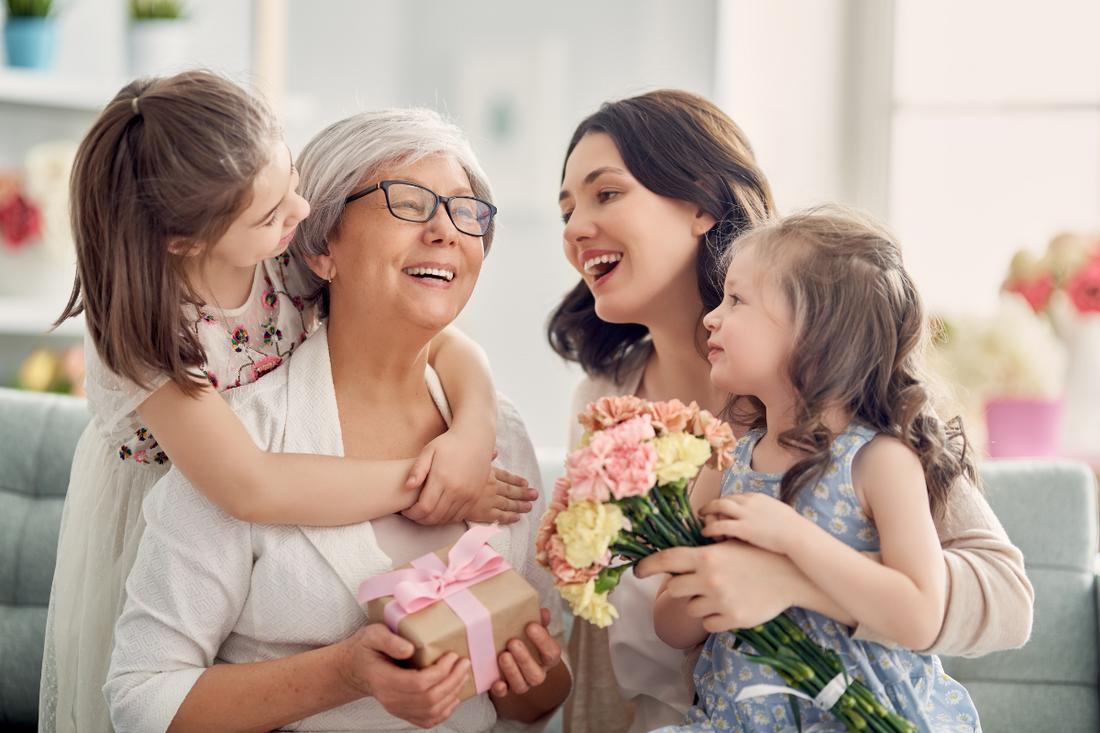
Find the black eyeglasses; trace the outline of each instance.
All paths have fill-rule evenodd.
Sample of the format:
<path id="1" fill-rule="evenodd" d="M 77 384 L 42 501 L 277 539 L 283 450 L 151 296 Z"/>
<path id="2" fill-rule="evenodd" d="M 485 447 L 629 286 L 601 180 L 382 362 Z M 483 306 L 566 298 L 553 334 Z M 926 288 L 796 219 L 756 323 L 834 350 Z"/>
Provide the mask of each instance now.
<path id="1" fill-rule="evenodd" d="M 487 233 L 497 210 L 494 205 L 481 199 L 469 196 L 443 197 L 420 185 L 404 181 L 386 180 L 348 196 L 345 200 L 345 205 L 365 196 L 380 188 L 385 192 L 389 212 L 398 219 L 415 222 L 427 222 L 435 215 L 440 201 L 444 204 L 449 217 L 458 231 L 468 235 L 480 237 Z"/>

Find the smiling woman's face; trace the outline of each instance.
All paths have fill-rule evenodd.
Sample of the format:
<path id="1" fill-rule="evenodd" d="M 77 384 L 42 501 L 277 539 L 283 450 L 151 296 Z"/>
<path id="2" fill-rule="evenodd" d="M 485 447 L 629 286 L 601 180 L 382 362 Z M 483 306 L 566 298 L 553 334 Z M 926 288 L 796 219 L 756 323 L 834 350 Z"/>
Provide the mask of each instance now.
<path id="1" fill-rule="evenodd" d="M 330 278 L 330 316 L 396 319 L 429 331 L 440 331 L 454 320 L 466 304 L 479 275 L 483 257 L 483 239 L 458 232 L 441 202 L 431 220 L 421 223 L 397 219 L 387 208 L 385 193 L 380 189 L 347 204 L 341 224 L 328 236 L 329 256 L 315 258 L 310 264 L 320 277 Z M 449 156 L 429 157 L 412 164 L 385 169 L 358 183 L 354 190 L 365 189 L 385 179 L 412 182 L 445 197 L 473 195 L 469 178 L 459 163 Z"/>
<path id="2" fill-rule="evenodd" d="M 688 202 L 663 197 L 646 188 L 629 172 L 612 138 L 604 132 L 589 132 L 577 143 L 566 163 L 559 202 L 565 224 L 563 246 L 567 258 L 594 293 L 596 314 L 607 322 L 647 324 L 671 303 L 698 296 L 695 264 L 700 238 L 716 221 Z"/>

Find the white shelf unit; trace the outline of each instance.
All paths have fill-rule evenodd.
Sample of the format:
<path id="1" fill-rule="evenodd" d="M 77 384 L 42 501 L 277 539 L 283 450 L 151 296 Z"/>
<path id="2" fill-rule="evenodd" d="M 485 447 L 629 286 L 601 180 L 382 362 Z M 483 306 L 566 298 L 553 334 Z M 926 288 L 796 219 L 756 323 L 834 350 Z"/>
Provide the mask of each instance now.
<path id="1" fill-rule="evenodd" d="M 15 105 L 96 112 L 104 107 L 124 84 L 120 81 L 95 81 L 57 76 L 47 72 L 0 67 L 0 104 Z"/>

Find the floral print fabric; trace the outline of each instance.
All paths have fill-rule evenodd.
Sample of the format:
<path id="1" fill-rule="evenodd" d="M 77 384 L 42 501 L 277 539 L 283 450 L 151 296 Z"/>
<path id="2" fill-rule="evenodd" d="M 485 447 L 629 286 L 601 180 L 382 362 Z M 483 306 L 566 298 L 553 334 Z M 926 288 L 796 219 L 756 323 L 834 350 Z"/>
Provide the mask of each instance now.
<path id="1" fill-rule="evenodd" d="M 945 673 L 937 657 L 851 639 L 851 629 L 823 615 L 798 607 L 785 612 L 818 643 L 838 653 L 850 675 L 864 683 L 879 699 L 928 733 L 977 733 L 981 730 L 976 710 L 965 688 Z M 733 633 L 723 632 L 709 636 L 694 674 L 698 699 L 688 713 L 683 728 L 666 728 L 662 731 L 795 731 L 788 696 L 779 693 L 735 702 L 739 690 L 755 684 L 785 685 L 776 670 L 745 658 L 755 652 L 747 644 L 735 649 Z M 793 503 L 795 510 L 858 551 L 878 551 L 879 535 L 857 501 L 851 479 L 852 460 L 859 449 L 874 437 L 874 430 L 855 422 L 832 444 L 832 455 L 824 476 L 814 488 L 802 490 Z M 752 449 L 765 432 L 757 429 L 743 436 L 734 452 L 734 465 L 723 477 L 722 495 L 757 491 L 778 498 L 782 474 L 760 474 L 751 469 Z M 803 725 L 823 724 L 818 730 L 846 730 L 831 713 L 814 708 L 808 701 L 798 701 Z"/>
<path id="2" fill-rule="evenodd" d="M 219 392 L 254 382 L 278 367 L 306 337 L 315 325 L 314 313 L 294 290 L 290 257 L 286 253 L 258 264 L 247 301 L 239 308 L 223 310 L 207 305 L 200 309 L 192 326 L 206 353 L 207 361 L 199 370 Z M 110 441 L 116 445 L 119 459 L 146 465 L 165 465 L 170 461 L 147 428 L 141 424 L 135 408 L 166 381 L 162 378 L 151 380 L 150 389 L 144 390 L 118 377 L 101 364 L 92 347 L 88 363 L 88 392 L 90 410 L 100 417 L 110 432 Z"/>

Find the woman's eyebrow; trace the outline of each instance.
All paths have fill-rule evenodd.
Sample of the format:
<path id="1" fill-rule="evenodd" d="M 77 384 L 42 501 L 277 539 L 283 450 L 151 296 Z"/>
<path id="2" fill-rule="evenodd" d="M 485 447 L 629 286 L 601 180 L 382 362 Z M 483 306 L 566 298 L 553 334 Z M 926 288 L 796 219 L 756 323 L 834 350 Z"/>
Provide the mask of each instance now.
<path id="1" fill-rule="evenodd" d="M 591 171 L 584 179 L 582 184 L 586 185 L 590 184 L 602 175 L 606 173 L 626 174 L 628 172 L 618 166 L 604 166 Z M 559 195 L 559 202 L 571 195 L 568 191 L 563 189 Z"/>

